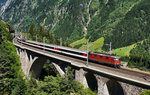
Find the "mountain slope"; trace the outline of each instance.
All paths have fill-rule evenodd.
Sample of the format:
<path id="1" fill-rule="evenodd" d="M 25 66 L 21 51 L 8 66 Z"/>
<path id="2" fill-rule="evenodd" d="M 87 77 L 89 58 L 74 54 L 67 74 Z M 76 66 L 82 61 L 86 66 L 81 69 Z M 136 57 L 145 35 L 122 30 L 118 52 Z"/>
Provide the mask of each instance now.
<path id="1" fill-rule="evenodd" d="M 7 0 L 0 0 L 0 10 L 1 8 L 6 1 Z"/>
<path id="2" fill-rule="evenodd" d="M 149 18 L 150 9 L 149 8 L 150 1 L 148 0 L 31 0 L 13 0 L 1 16 L 6 21 L 8 21 L 15 25 L 18 31 L 24 30 L 29 31 L 27 30 L 31 24 L 35 24 L 36 26 L 40 26 L 40 25 L 44 26 L 56 35 L 71 43 L 84 37 L 89 38 L 93 42 L 102 37 L 104 37 L 105 41 L 106 45 L 107 44 L 111 41 L 113 44 L 113 48 L 116 48 L 126 46 L 142 40 L 148 37 L 147 34 L 148 34 L 150 29 L 148 28 L 150 23 Z M 105 45 L 104 48 L 106 48 Z"/>
<path id="3" fill-rule="evenodd" d="M 1 15 L 3 14 L 10 4 L 13 0 L 4 0 L 0 1 L 0 19 L 2 19 Z"/>
<path id="4" fill-rule="evenodd" d="M 0 3 L 1 4 L 5 2 L 7 0 L 1 0 Z"/>
<path id="5" fill-rule="evenodd" d="M 139 41 L 141 41 L 148 38 L 150 34 L 150 26 L 149 28 L 150 22 L 150 1 L 148 0 L 143 0 L 143 1 L 136 5 L 125 15 L 124 20 L 123 18 L 119 24 L 118 22 L 118 25 L 113 29 L 112 34 L 113 35 L 109 35 L 105 40 L 106 42 L 110 41 L 115 44 L 114 45 L 113 48 L 121 47 L 123 46 L 130 45 Z"/>

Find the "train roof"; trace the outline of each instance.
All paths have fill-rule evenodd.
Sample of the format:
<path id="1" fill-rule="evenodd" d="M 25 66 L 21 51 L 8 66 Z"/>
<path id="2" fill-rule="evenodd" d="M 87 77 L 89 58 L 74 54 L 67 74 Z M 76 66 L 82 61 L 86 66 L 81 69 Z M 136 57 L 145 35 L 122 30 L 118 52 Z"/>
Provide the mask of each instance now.
<path id="1" fill-rule="evenodd" d="M 103 53 L 93 52 L 93 54 L 96 54 L 104 56 L 108 56 L 116 58 L 120 58 L 120 57 L 115 55 L 115 54 Z"/>
<path id="2" fill-rule="evenodd" d="M 57 47 L 57 48 L 71 51 L 77 52 L 86 53 L 86 51 L 82 50 L 74 49 L 76 48 L 67 47 L 56 45 L 43 43 L 29 40 L 26 40 L 29 42 L 41 44 L 46 46 Z"/>

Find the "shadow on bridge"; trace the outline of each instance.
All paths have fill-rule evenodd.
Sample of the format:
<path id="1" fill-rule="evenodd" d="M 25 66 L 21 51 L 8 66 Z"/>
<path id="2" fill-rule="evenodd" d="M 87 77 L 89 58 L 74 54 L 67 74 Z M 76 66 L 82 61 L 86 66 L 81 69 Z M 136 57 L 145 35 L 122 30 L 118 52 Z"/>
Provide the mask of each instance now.
<path id="1" fill-rule="evenodd" d="M 88 86 L 92 91 L 96 91 L 97 92 L 98 91 L 98 87 L 96 78 L 93 74 L 89 72 L 90 73 L 85 74 L 85 75 L 87 82 Z"/>
<path id="2" fill-rule="evenodd" d="M 122 87 L 117 81 L 113 80 L 109 80 L 109 82 L 108 80 L 104 86 L 104 89 L 105 95 L 124 95 L 124 92 Z"/>
<path id="3" fill-rule="evenodd" d="M 51 75 L 53 76 L 57 76 L 55 75 L 60 74 L 62 76 L 64 73 L 65 75 L 66 69 L 69 65 L 70 67 L 70 65 L 59 60 L 54 59 L 43 56 L 39 56 L 41 57 L 38 57 L 38 59 L 34 61 L 30 69 L 30 73 L 32 76 L 33 77 L 37 79 L 43 80 L 45 76 Z"/>

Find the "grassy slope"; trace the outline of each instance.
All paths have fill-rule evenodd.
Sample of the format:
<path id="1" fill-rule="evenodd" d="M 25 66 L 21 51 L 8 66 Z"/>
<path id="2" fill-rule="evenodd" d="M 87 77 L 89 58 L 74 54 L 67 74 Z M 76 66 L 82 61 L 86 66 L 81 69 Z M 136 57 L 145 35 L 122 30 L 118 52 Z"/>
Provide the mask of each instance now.
<path id="1" fill-rule="evenodd" d="M 73 48 L 74 47 L 81 44 L 86 44 L 87 40 L 86 38 L 82 38 L 82 39 L 76 41 L 70 44 Z"/>
<path id="2" fill-rule="evenodd" d="M 112 53 L 116 54 L 118 56 L 129 56 L 130 55 L 130 51 L 137 46 L 137 43 L 143 43 L 144 40 L 140 41 L 131 45 L 124 47 L 118 48 L 112 51 Z"/>
<path id="3" fill-rule="evenodd" d="M 104 38 L 102 38 L 104 37 L 100 38 L 93 42 L 89 42 L 89 51 L 94 51 L 92 52 L 96 51 L 101 50 L 102 47 L 104 43 Z M 79 40 L 74 42 L 71 44 L 69 44 L 73 47 L 77 47 L 75 46 L 81 45 L 79 48 L 79 49 L 84 50 L 88 49 L 87 48 L 87 43 L 86 45 L 87 39 L 83 38 Z"/>
<path id="4" fill-rule="evenodd" d="M 135 46 L 137 44 L 133 44 L 133 45 L 128 46 L 116 49 L 113 51 L 111 52 L 117 55 L 118 56 L 129 56 L 130 52 Z"/>

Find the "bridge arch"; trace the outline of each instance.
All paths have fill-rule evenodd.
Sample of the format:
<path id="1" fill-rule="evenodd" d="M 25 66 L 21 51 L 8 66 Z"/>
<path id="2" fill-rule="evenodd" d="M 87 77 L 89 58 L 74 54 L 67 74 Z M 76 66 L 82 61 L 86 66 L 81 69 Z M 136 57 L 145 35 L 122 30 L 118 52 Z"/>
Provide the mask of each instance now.
<path id="1" fill-rule="evenodd" d="M 60 74 L 62 77 L 65 73 L 61 67 L 62 66 L 58 66 L 62 63 L 60 61 L 56 61 L 55 59 L 55 61 L 52 59 L 46 58 L 48 57 L 41 57 L 43 56 L 39 57 L 36 61 L 34 61 L 30 69 L 30 73 L 32 76 L 33 77 L 37 79 L 43 80 L 45 76 L 52 75 L 53 76 L 57 76 L 55 75 Z M 47 71 L 44 67 L 44 64 L 47 68 Z"/>
<path id="2" fill-rule="evenodd" d="M 45 64 L 46 60 L 45 58 L 41 57 L 40 57 L 32 63 L 30 70 L 30 74 L 32 74 L 32 77 L 37 78 L 39 78 L 44 64 Z"/>
<path id="3" fill-rule="evenodd" d="M 125 95 L 124 92 L 123 88 L 122 87 L 119 82 L 118 82 L 114 80 L 110 80 L 106 82 L 104 86 L 104 91 L 105 95 Z"/>
<path id="4" fill-rule="evenodd" d="M 89 88 L 93 91 L 98 91 L 98 86 L 96 77 L 94 76 L 95 75 L 89 72 L 85 74 L 85 75 L 87 82 Z"/>

